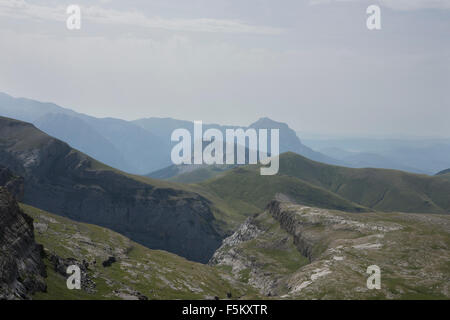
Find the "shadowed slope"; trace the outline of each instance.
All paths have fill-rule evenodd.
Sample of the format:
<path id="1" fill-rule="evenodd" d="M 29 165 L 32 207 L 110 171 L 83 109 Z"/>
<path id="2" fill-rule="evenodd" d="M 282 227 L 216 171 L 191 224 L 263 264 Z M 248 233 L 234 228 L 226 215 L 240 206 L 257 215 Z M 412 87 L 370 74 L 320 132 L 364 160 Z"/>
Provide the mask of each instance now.
<path id="1" fill-rule="evenodd" d="M 77 220 L 96 224 L 113 229 L 150 248 L 161 249 L 176 253 L 192 260 L 206 262 L 220 243 L 221 237 L 214 227 L 215 219 L 211 209 L 211 202 L 195 193 L 174 187 L 168 183 L 125 174 L 100 163 L 72 148 L 68 145 L 43 133 L 30 124 L 15 120 L 0 117 L 0 163 L 25 179 L 24 203 Z"/>

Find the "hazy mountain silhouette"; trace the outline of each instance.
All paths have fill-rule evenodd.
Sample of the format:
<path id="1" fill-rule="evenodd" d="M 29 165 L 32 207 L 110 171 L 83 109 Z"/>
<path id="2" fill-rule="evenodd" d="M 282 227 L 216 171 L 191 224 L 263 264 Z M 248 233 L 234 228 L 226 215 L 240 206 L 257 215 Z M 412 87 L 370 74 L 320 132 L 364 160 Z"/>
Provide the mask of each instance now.
<path id="1" fill-rule="evenodd" d="M 28 122 L 34 123 L 45 132 L 76 147 L 81 151 L 121 170 L 133 173 L 147 173 L 164 167 L 170 164 L 170 152 L 169 145 L 150 132 L 128 121 L 111 118 L 98 118 L 75 112 L 52 103 L 44 103 L 29 99 L 16 98 L 0 93 L 0 115 Z M 63 114 L 65 117 L 55 115 Z"/>
<path id="2" fill-rule="evenodd" d="M 215 128 L 221 131 L 225 140 L 226 129 L 235 129 L 239 128 L 246 130 L 250 128 L 258 130 L 261 129 L 268 129 L 268 142 L 270 151 L 270 129 L 279 129 L 279 149 L 280 153 L 289 152 L 294 152 L 313 160 L 330 164 L 344 165 L 344 162 L 337 160 L 315 151 L 301 143 L 295 132 L 287 124 L 264 117 L 251 124 L 249 127 L 224 126 L 207 124 L 203 126 L 204 131 L 210 128 Z M 210 167 L 203 165 L 171 165 L 169 167 L 149 173 L 147 176 L 160 179 L 171 179 L 178 182 L 198 182 L 212 177 L 234 167 L 230 165 L 217 165 Z M 188 130 L 193 134 L 193 122 L 182 121 L 171 119 L 163 119 L 151 118 L 136 121 L 147 128 L 158 128 L 157 122 L 165 122 L 160 131 L 170 135 L 171 131 L 167 130 L 168 126 L 172 131 L 179 125 Z M 246 150 L 246 162 L 248 165 L 248 150 Z M 224 146 L 224 153 L 227 151 Z M 205 142 L 204 146 L 208 145 Z M 154 131 L 155 134 L 159 134 Z M 179 175 L 183 176 L 177 177 Z"/>
<path id="3" fill-rule="evenodd" d="M 407 139 L 381 138 L 346 138 L 322 137 L 314 139 L 304 139 L 305 144 L 331 157 L 336 158 L 347 163 L 348 166 L 357 167 L 374 167 L 405 170 L 410 172 L 432 174 L 450 167 L 450 139 L 440 138 L 411 138 Z"/>

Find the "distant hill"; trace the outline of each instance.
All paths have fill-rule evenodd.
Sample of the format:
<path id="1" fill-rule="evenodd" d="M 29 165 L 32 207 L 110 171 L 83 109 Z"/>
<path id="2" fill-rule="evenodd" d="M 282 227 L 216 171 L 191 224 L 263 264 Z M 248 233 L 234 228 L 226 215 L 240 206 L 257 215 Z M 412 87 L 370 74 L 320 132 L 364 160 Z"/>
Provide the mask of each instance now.
<path id="1" fill-rule="evenodd" d="M 313 160 L 331 164 L 335 164 L 344 165 L 344 162 L 337 160 L 315 151 L 302 144 L 295 132 L 284 123 L 275 121 L 268 118 L 261 118 L 247 127 L 223 126 L 220 125 L 210 124 L 204 125 L 204 130 L 211 128 L 215 128 L 221 131 L 224 137 L 227 129 L 233 129 L 240 128 L 244 130 L 251 128 L 258 130 L 261 129 L 279 129 L 279 149 L 280 153 L 289 152 L 295 152 Z M 190 183 L 199 182 L 213 177 L 236 166 L 229 165 L 216 165 L 212 167 L 201 165 L 172 165 L 165 168 L 147 174 L 148 177 L 173 181 L 184 183 Z M 167 135 L 169 138 L 172 131 L 178 128 L 184 128 L 192 132 L 194 123 L 166 118 L 162 119 L 156 118 L 148 118 L 134 121 L 144 128 L 159 136 Z M 246 158 L 246 163 L 248 163 L 248 158 Z M 270 136 L 268 140 L 270 144 Z"/>
<path id="2" fill-rule="evenodd" d="M 421 212 L 426 213 L 450 213 L 450 183 L 432 176 L 414 174 L 395 170 L 377 169 L 355 169 L 321 164 L 292 153 L 286 153 L 280 160 L 280 174 L 293 176 L 326 189 L 358 204 L 378 210 L 383 211 Z"/>
<path id="3" fill-rule="evenodd" d="M 77 113 L 69 109 L 61 107 L 53 103 L 44 102 L 40 102 L 35 100 L 24 98 L 16 98 L 6 94 L 0 92 L 0 116 L 12 118 L 20 120 L 27 122 L 32 122 L 48 113 L 62 113 L 73 116 L 77 115 Z"/>
<path id="4" fill-rule="evenodd" d="M 441 171 L 436 174 L 437 175 L 443 175 L 450 174 L 450 169 L 446 169 L 446 170 Z"/>
<path id="5" fill-rule="evenodd" d="M 250 128 L 261 129 L 280 129 L 280 154 L 287 152 L 293 152 L 308 158 L 312 160 L 329 164 L 344 165 L 345 163 L 327 156 L 319 152 L 317 152 L 308 147 L 304 145 L 298 137 L 295 131 L 288 126 L 287 124 L 280 122 L 275 121 L 268 118 L 264 117 L 249 126 Z"/>
<path id="6" fill-rule="evenodd" d="M 129 175 L 109 167 L 72 148 L 65 143 L 49 136 L 28 123 L 7 118 L 0 117 L 0 165 L 8 168 L 16 175 L 22 176 L 25 180 L 24 203 L 76 220 L 104 226 L 123 234 L 135 241 L 153 249 L 161 249 L 178 254 L 192 260 L 206 262 L 220 244 L 222 236 L 216 227 L 216 223 L 211 202 L 198 194 L 167 183 L 136 176 Z"/>
<path id="7" fill-rule="evenodd" d="M 50 135 L 58 138 L 72 146 L 74 148 L 78 149 L 100 161 L 106 163 L 110 166 L 124 170 L 133 172 L 133 166 L 126 161 L 119 150 L 107 139 L 102 135 L 93 127 L 78 117 L 62 113 L 48 113 L 34 121 L 34 125 L 41 130 Z"/>
<path id="8" fill-rule="evenodd" d="M 332 157 L 340 160 L 346 163 L 348 167 L 359 168 L 378 168 L 391 169 L 405 171 L 415 173 L 424 174 L 428 174 L 429 172 L 416 168 L 405 165 L 402 163 L 388 158 L 379 154 L 370 152 L 351 152 L 341 149 L 333 147 L 330 147 L 319 150 L 321 152 Z"/>
<path id="9" fill-rule="evenodd" d="M 181 120 L 170 118 L 164 118 L 152 117 L 150 118 L 144 118 L 132 121 L 135 124 L 152 133 L 153 134 L 158 136 L 165 141 L 170 142 L 171 135 L 174 130 L 182 128 L 188 130 L 193 136 L 194 124 L 192 121 Z M 238 126 L 230 126 L 208 123 L 203 123 L 203 130 L 206 131 L 207 129 L 214 128 L 220 130 L 225 137 L 225 129 L 232 129 L 241 128 Z"/>
<path id="10" fill-rule="evenodd" d="M 288 197 L 293 201 L 306 205 L 343 210 L 351 212 L 357 212 L 368 211 L 370 210 L 345 199 L 338 195 L 304 181 L 297 178 L 283 175 L 267 176 L 261 176 L 259 171 L 252 166 L 235 168 L 215 178 L 200 183 L 199 186 L 206 190 L 217 195 L 243 214 L 249 215 L 260 212 L 273 199 L 280 193 Z"/>
<path id="11" fill-rule="evenodd" d="M 366 138 L 362 137 L 358 138 L 338 138 L 331 136 L 324 136 L 317 138 L 303 139 L 304 144 L 329 156 L 347 162 L 347 166 L 358 167 L 373 167 L 394 169 L 418 173 L 433 174 L 442 170 L 450 167 L 450 139 L 446 138 Z"/>
<path id="12" fill-rule="evenodd" d="M 156 179 L 160 179 L 174 182 L 183 183 L 187 184 L 196 183 L 207 180 L 217 176 L 237 166 L 235 165 L 173 165 L 166 168 L 159 170 L 147 175 L 147 177 Z"/>
<path id="13" fill-rule="evenodd" d="M 421 175 L 392 170 L 378 169 L 355 169 L 328 165 L 310 160 L 294 153 L 285 153 L 280 156 L 280 170 L 277 176 L 267 177 L 259 175 L 257 166 L 250 166 L 234 169 L 216 178 L 200 183 L 201 186 L 226 199 L 238 199 L 241 203 L 241 207 L 261 207 L 272 197 L 277 193 L 287 194 L 292 200 L 302 204 L 311 205 L 325 208 L 336 207 L 340 205 L 347 206 L 346 211 L 358 211 L 358 206 L 381 211 L 392 211 L 426 213 L 450 213 L 450 181 L 431 176 Z"/>

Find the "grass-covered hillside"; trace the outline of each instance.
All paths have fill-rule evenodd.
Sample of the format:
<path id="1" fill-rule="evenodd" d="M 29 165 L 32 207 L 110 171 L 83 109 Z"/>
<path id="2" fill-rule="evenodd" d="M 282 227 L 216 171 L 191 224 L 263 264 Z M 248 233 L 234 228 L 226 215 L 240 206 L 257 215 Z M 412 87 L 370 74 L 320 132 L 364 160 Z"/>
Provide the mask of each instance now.
<path id="1" fill-rule="evenodd" d="M 376 210 L 383 211 L 420 212 L 427 213 L 450 213 L 450 182 L 431 176 L 408 173 L 394 170 L 378 169 L 357 169 L 327 165 L 309 160 L 293 153 L 287 153 L 280 156 L 280 174 L 293 176 L 321 187 L 359 204 Z"/>
<path id="2" fill-rule="evenodd" d="M 47 291 L 33 294 L 33 299 L 256 299 L 264 298 L 275 299 L 449 299 L 450 255 L 450 216 L 401 213 L 353 213 L 296 205 L 282 201 L 271 201 L 266 210 L 247 219 L 222 245 L 216 252 L 208 265 L 192 262 L 168 252 L 148 249 L 111 230 L 94 225 L 77 222 L 22 204 L 21 209 L 34 219 L 34 230 L 36 242 L 44 245 Z M 81 267 L 82 273 L 81 290 L 68 290 L 66 284 L 66 267 L 75 264 Z M 366 270 L 371 264 L 381 267 L 381 290 L 369 290 L 366 286 L 367 275 Z"/>
<path id="3" fill-rule="evenodd" d="M 231 278 L 226 268 L 219 268 L 189 261 L 183 258 L 167 252 L 148 249 L 111 230 L 90 224 L 79 223 L 26 205 L 20 205 L 24 212 L 34 219 L 35 234 L 36 242 L 43 245 L 46 255 L 44 260 L 47 266 L 47 293 L 36 293 L 32 299 L 190 299 L 212 299 L 216 297 L 223 299 L 229 294 L 235 298 L 254 298 L 256 290 Z M 82 290 L 68 290 L 66 284 L 66 279 L 62 272 L 65 268 L 64 264 L 86 265 L 86 269 L 82 269 Z M 109 266 L 104 266 L 103 263 L 108 260 L 113 261 Z"/>
<path id="4" fill-rule="evenodd" d="M 282 193 L 289 196 L 294 201 L 302 204 L 348 211 L 361 211 L 361 207 L 381 211 L 389 212 L 393 211 L 425 213 L 450 213 L 450 179 L 445 179 L 446 175 L 438 176 L 432 176 L 413 174 L 395 170 L 377 169 L 357 169 L 328 165 L 310 160 L 294 153 L 285 153 L 280 156 L 279 173 L 274 176 L 261 176 L 257 165 L 234 168 L 219 176 L 199 183 L 202 188 L 234 203 L 242 211 L 254 211 L 255 207 L 262 208 L 273 198 L 276 193 Z"/>
<path id="5" fill-rule="evenodd" d="M 368 210 L 324 189 L 303 181 L 295 177 L 279 175 L 271 176 L 261 176 L 258 170 L 250 166 L 233 169 L 223 175 L 199 184 L 201 188 L 207 190 L 211 193 L 216 194 L 229 203 L 236 211 L 240 212 L 244 215 L 248 215 L 259 212 L 279 193 L 287 195 L 292 199 L 300 203 L 321 207 L 339 209 L 349 211 L 366 211 Z"/>

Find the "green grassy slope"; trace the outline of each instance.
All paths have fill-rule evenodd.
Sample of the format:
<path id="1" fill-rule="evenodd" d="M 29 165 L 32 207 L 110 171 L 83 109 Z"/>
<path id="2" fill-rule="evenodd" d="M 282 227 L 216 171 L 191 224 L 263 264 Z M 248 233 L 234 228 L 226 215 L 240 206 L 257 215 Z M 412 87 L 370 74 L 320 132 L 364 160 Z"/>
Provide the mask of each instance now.
<path id="1" fill-rule="evenodd" d="M 296 177 L 333 192 L 349 200 L 370 208 L 382 211 L 420 212 L 427 213 L 450 213 L 450 182 L 434 176 L 420 175 L 393 170 L 379 169 L 356 169 L 327 165 L 309 160 L 293 153 L 287 153 L 280 156 L 280 174 Z"/>
<path id="2" fill-rule="evenodd" d="M 261 176 L 255 167 L 239 167 L 231 170 L 222 176 L 203 182 L 199 184 L 200 188 L 217 195 L 222 199 L 226 201 L 231 208 L 242 215 L 247 216 L 261 211 L 277 194 L 281 194 L 285 195 L 299 203 L 321 207 L 360 212 L 366 209 L 326 190 L 300 180 L 294 177 L 284 176 L 279 175 L 273 176 Z"/>
<path id="3" fill-rule="evenodd" d="M 186 184 L 197 183 L 213 178 L 222 174 L 228 170 L 232 168 L 232 166 L 227 166 L 225 165 L 221 166 L 217 166 L 211 165 L 213 166 L 208 166 L 200 168 L 190 172 L 182 173 L 168 179 L 168 181 Z"/>
<path id="4" fill-rule="evenodd" d="M 215 297 L 226 298 L 228 292 L 232 293 L 233 297 L 255 297 L 255 290 L 248 286 L 228 279 L 229 275 L 225 268 L 214 268 L 203 264 L 195 263 L 165 251 L 151 250 L 136 243 L 123 236 L 108 229 L 93 225 L 80 223 L 22 204 L 21 208 L 34 219 L 36 242 L 43 245 L 47 256 L 45 260 L 48 274 L 47 283 L 47 293 L 38 293 L 32 298 L 37 299 L 133 299 L 138 297 L 138 293 L 150 299 L 201 299 Z M 66 281 L 62 275 L 56 272 L 49 257 L 53 254 L 65 259 L 72 258 L 80 262 L 84 260 L 89 263 L 88 275 L 95 284 L 94 292 L 83 290 L 67 290 Z M 103 267 L 102 262 L 106 260 L 112 255 L 118 260 L 109 267 Z"/>
<path id="5" fill-rule="evenodd" d="M 450 181 L 450 173 L 448 173 L 446 174 L 438 176 L 444 179 L 446 179 Z"/>
<path id="6" fill-rule="evenodd" d="M 182 183 L 184 184 L 197 183 L 217 176 L 231 169 L 237 165 L 229 165 L 223 164 L 221 165 L 173 165 L 154 172 L 147 175 L 146 176 L 150 178 Z"/>
<path id="7" fill-rule="evenodd" d="M 450 213 L 450 181 L 445 175 L 439 176 L 432 176 L 413 174 L 394 170 L 378 169 L 357 169 L 328 165 L 307 159 L 294 153 L 285 153 L 280 156 L 280 169 L 278 174 L 274 176 L 260 176 L 258 166 L 247 166 L 231 170 L 215 178 L 199 183 L 200 187 L 221 198 L 233 203 L 234 210 L 243 213 L 255 213 L 257 208 L 261 209 L 278 193 L 283 193 L 299 203 L 324 208 L 331 208 L 348 211 L 358 211 L 362 207 L 369 208 L 379 211 L 391 211 L 429 213 Z"/>

